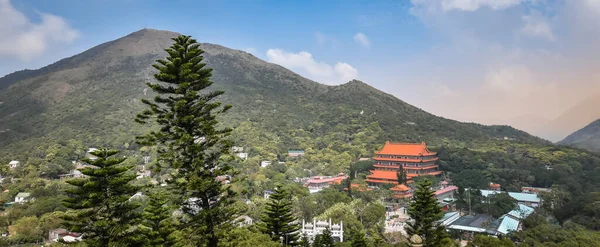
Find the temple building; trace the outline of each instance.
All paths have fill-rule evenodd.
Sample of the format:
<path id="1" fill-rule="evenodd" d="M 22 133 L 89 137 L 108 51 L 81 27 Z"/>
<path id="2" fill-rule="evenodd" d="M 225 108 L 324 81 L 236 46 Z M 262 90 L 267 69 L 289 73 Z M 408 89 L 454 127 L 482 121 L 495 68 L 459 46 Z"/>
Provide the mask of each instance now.
<path id="1" fill-rule="evenodd" d="M 429 150 L 424 142 L 420 143 L 395 143 L 387 141 L 382 149 L 376 152 L 374 158 L 375 162 L 373 166 L 375 170 L 371 170 L 371 174 L 367 178 L 368 185 L 393 184 L 397 184 L 397 172 L 401 165 L 406 172 L 408 179 L 418 176 L 433 175 L 437 175 L 441 174 L 436 163 L 438 159 L 435 152 Z"/>

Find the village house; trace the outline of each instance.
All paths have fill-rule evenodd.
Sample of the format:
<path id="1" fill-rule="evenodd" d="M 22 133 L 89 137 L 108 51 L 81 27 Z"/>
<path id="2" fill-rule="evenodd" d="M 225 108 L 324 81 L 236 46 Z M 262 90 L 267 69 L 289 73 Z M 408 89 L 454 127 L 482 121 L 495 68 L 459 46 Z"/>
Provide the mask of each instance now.
<path id="1" fill-rule="evenodd" d="M 269 190 L 264 190 L 264 194 L 262 195 L 264 195 L 264 199 L 268 199 L 271 197 L 269 196 L 273 194 L 276 192 Z"/>
<path id="2" fill-rule="evenodd" d="M 291 149 L 293 150 L 288 150 L 288 156 L 291 157 L 298 157 L 303 156 L 305 155 L 305 151 L 303 150 L 295 149 Z"/>
<path id="3" fill-rule="evenodd" d="M 264 168 L 269 166 L 269 164 L 270 166 L 272 162 L 271 161 L 263 160 L 265 161 L 261 161 L 260 166 Z"/>
<path id="4" fill-rule="evenodd" d="M 303 219 L 302 223 L 301 234 L 302 235 L 306 234 L 310 242 L 313 242 L 316 236 L 323 233 L 326 228 L 329 228 L 332 234 L 332 236 L 336 242 L 343 242 L 344 240 L 343 235 L 344 231 L 343 227 L 343 223 L 341 220 L 339 224 L 332 224 L 332 221 L 330 217 L 329 222 L 325 221 L 318 221 L 315 219 L 313 219 L 313 223 L 306 223 Z"/>
<path id="5" fill-rule="evenodd" d="M 12 160 L 14 161 L 9 162 L 9 168 L 12 169 L 16 168 L 20 166 L 20 162 L 16 160 Z"/>
<path id="6" fill-rule="evenodd" d="M 17 203 L 21 203 L 19 204 L 25 203 L 32 199 L 30 193 L 26 193 L 22 192 L 16 195 L 14 202 Z"/>
<path id="7" fill-rule="evenodd" d="M 240 159 L 245 160 L 248 158 L 248 153 L 243 153 L 243 152 L 241 153 L 236 153 L 235 155 L 240 158 Z"/>
<path id="8" fill-rule="evenodd" d="M 330 176 L 315 176 L 308 180 L 304 185 L 304 186 L 308 188 L 310 193 L 315 193 L 320 191 L 325 188 L 327 188 L 332 184 L 339 184 L 344 180 L 348 178 L 344 173 L 339 173 L 336 177 Z"/>
<path id="9" fill-rule="evenodd" d="M 536 194 L 531 193 L 509 192 L 498 191 L 490 190 L 481 190 L 481 192 L 484 197 L 488 197 L 488 196 L 500 193 L 506 193 L 511 197 L 515 199 L 518 203 L 519 204 L 521 204 L 532 207 L 538 207 L 540 206 L 542 202 L 540 197 Z"/>
<path id="10" fill-rule="evenodd" d="M 538 194 L 543 193 L 547 193 L 552 192 L 552 189 L 548 188 L 530 187 L 522 187 L 521 190 L 522 193 Z"/>
<path id="11" fill-rule="evenodd" d="M 59 229 L 53 229 L 49 231 L 49 238 L 48 236 L 49 241 L 54 242 L 58 242 L 61 240 L 65 242 L 70 243 L 78 242 L 82 240 L 82 234 L 73 232 L 70 232 L 65 229 L 61 228 L 57 228 Z"/>
<path id="12" fill-rule="evenodd" d="M 137 175 L 136 179 L 140 179 L 144 178 L 151 177 L 152 174 L 151 171 L 147 170 L 144 170 L 137 172 L 136 176 Z"/>

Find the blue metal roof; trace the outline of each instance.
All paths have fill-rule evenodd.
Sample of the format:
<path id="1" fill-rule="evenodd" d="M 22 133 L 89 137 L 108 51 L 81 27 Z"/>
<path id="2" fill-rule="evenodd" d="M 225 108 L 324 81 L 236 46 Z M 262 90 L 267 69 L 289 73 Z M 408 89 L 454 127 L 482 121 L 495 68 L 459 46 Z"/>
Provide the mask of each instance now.
<path id="1" fill-rule="evenodd" d="M 519 204 L 517 209 L 515 209 L 509 212 L 508 215 L 512 216 L 518 219 L 523 219 L 527 217 L 533 213 L 534 212 L 534 208 L 529 207 L 525 205 Z"/>
<path id="2" fill-rule="evenodd" d="M 520 221 L 509 217 L 504 216 L 500 225 L 497 231 L 503 234 L 507 234 L 511 231 L 517 231 L 520 223 Z"/>

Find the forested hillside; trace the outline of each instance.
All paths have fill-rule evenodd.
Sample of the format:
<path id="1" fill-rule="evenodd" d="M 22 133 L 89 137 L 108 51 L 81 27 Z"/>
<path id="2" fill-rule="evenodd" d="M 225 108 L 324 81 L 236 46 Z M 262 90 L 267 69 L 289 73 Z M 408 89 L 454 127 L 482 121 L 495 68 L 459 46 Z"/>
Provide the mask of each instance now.
<path id="1" fill-rule="evenodd" d="M 154 97 L 145 87 L 145 81 L 152 79 L 153 68 L 150 66 L 154 60 L 165 54 L 162 50 L 177 33 L 145 29 L 117 40 L 102 44 L 85 52 L 38 70 L 17 72 L 0 79 L 0 97 L 2 104 L 0 111 L 0 153 L 18 157 L 31 149 L 48 147 L 50 143 L 64 143 L 71 139 L 81 140 L 85 146 L 109 146 L 126 149 L 132 147 L 134 135 L 143 131 L 140 126 L 134 125 L 132 116 L 141 109 L 140 99 Z M 214 89 L 222 89 L 227 92 L 220 100 L 235 107 L 221 122 L 230 126 L 247 125 L 260 127 L 260 133 L 277 135 L 282 141 L 276 148 L 282 153 L 289 148 L 304 146 L 286 133 L 298 131 L 304 132 L 311 137 L 316 137 L 345 128 L 350 122 L 365 127 L 377 123 L 383 130 L 374 137 L 373 143 L 382 143 L 386 140 L 401 141 L 425 141 L 432 144 L 441 144 L 444 140 L 454 142 L 488 141 L 509 137 L 527 143 L 545 143 L 542 140 L 507 126 L 486 126 L 468 123 L 461 123 L 432 115 L 358 81 L 354 81 L 338 86 L 326 86 L 306 79 L 280 66 L 265 62 L 247 53 L 211 44 L 202 44 L 208 66 L 213 68 Z M 235 136 L 243 143 L 245 136 L 247 132 Z M 257 127 L 247 131 L 259 131 Z"/>
<path id="2" fill-rule="evenodd" d="M 563 140 L 558 143 L 560 144 L 564 144 L 596 152 L 600 152 L 600 119 L 591 123 L 585 127 L 575 132 L 568 136 Z"/>

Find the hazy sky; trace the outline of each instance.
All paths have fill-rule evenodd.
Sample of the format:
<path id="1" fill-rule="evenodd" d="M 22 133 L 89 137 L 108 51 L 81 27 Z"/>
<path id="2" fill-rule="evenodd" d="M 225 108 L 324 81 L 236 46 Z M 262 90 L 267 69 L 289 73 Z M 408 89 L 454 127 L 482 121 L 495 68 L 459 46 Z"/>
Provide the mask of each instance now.
<path id="1" fill-rule="evenodd" d="M 530 131 L 537 125 L 554 118 L 583 99 L 600 91 L 600 0 L 425 0 L 369 1 L 221 1 L 69 0 L 12 0 L 0 0 L 0 75 L 26 68 L 36 68 L 145 27 L 170 30 L 192 35 L 199 40 L 248 51 L 265 60 L 282 65 L 308 78 L 327 84 L 338 84 L 357 78 L 432 113 L 459 120 L 495 124 L 510 124 Z"/>

